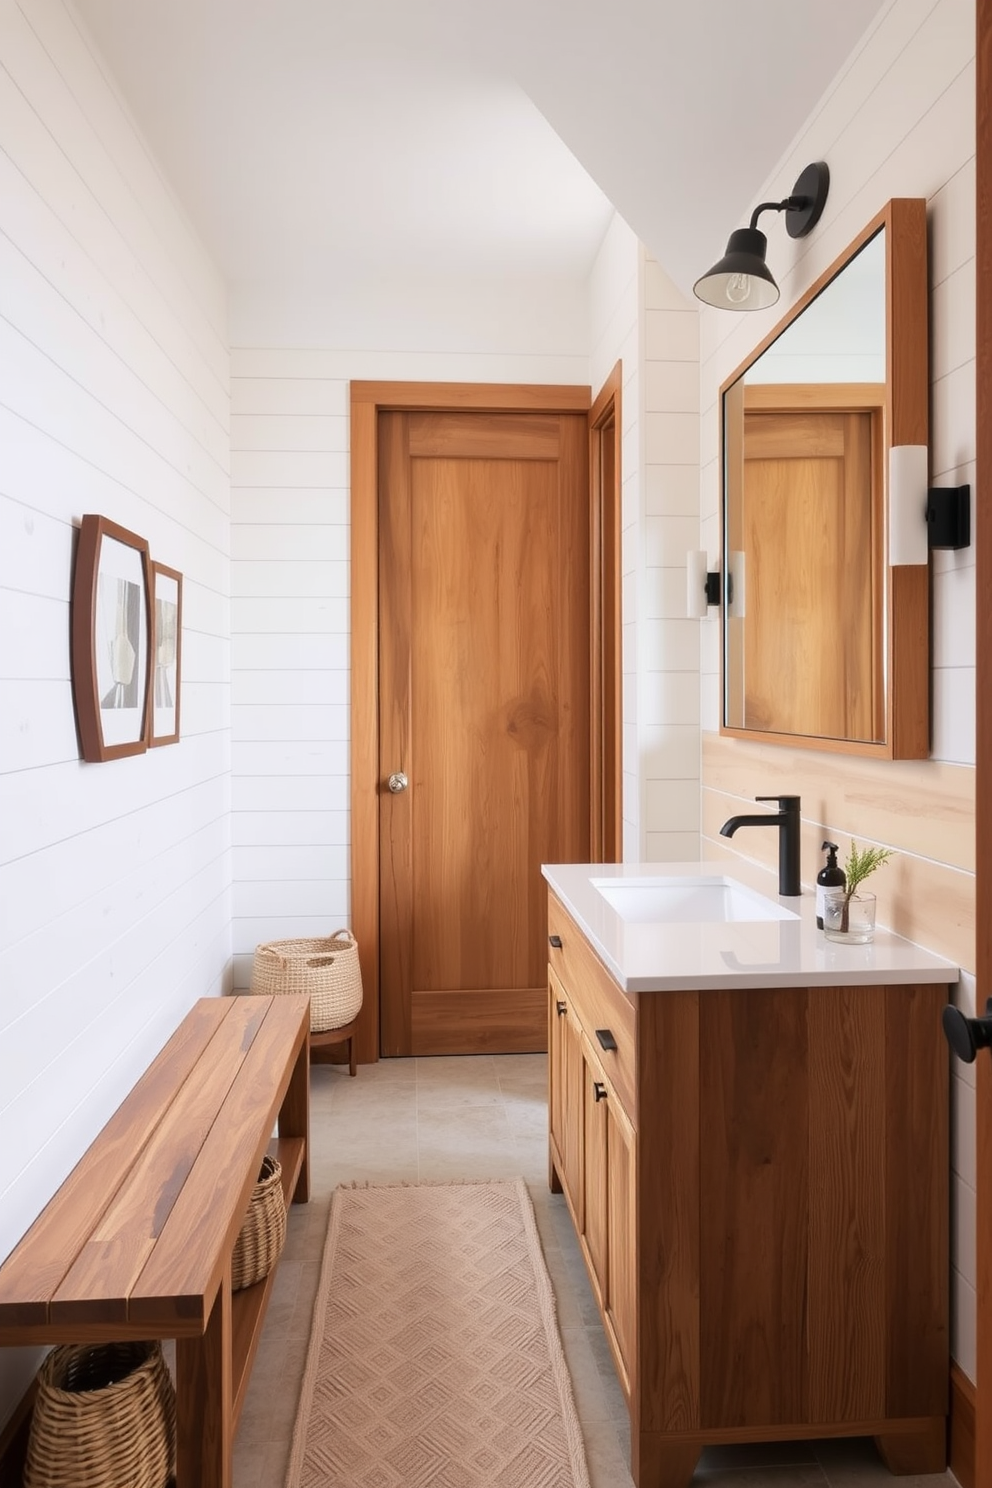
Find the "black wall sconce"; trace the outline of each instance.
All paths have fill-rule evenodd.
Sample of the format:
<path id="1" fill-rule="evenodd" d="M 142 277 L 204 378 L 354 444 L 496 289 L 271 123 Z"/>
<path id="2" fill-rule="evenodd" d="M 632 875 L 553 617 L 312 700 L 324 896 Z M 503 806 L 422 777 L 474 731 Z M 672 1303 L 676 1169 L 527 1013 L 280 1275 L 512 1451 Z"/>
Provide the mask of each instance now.
<path id="1" fill-rule="evenodd" d="M 821 217 L 829 189 L 829 170 L 825 162 L 816 162 L 807 166 L 796 181 L 792 194 L 783 201 L 762 203 L 753 210 L 748 228 L 738 229 L 731 233 L 725 256 L 693 285 L 695 297 L 714 307 L 735 310 L 761 310 L 775 304 L 780 296 L 780 291 L 766 263 L 767 237 L 757 226 L 758 216 L 766 210 L 784 211 L 787 231 L 792 238 L 801 238 L 809 234 Z"/>
<path id="2" fill-rule="evenodd" d="M 970 546 L 970 485 L 942 488 L 928 486 L 928 447 L 924 445 L 892 446 L 889 453 L 889 562 L 891 566 L 925 564 L 931 549 L 958 550 Z"/>

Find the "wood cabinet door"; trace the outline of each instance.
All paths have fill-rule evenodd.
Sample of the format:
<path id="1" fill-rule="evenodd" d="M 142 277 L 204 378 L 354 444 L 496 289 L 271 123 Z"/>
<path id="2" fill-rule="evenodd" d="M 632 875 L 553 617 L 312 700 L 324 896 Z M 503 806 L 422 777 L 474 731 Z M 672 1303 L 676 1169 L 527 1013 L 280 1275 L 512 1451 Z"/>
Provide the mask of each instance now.
<path id="1" fill-rule="evenodd" d="M 607 1109 L 610 1102 L 608 1088 L 595 1062 L 586 1056 L 583 1071 L 584 1188 L 585 1209 L 583 1234 L 591 1267 L 594 1290 L 598 1291 L 597 1301 L 603 1310 L 607 1308 L 608 1220 L 608 1184 Z"/>
<path id="2" fill-rule="evenodd" d="M 605 1115 L 607 1191 L 606 1198 L 608 1222 L 607 1241 L 606 1311 L 626 1375 L 621 1381 L 628 1390 L 633 1371 L 636 1341 L 636 1141 L 634 1129 L 616 1098 L 611 1094 Z"/>
<path id="3" fill-rule="evenodd" d="M 550 972 L 555 1001 L 555 1030 L 552 1056 L 556 1072 L 552 1077 L 552 1090 L 559 1092 L 553 1096 L 553 1119 L 557 1124 L 556 1139 L 563 1166 L 559 1174 L 579 1234 L 583 1232 L 585 1211 L 583 1174 L 585 1165 L 583 1103 L 585 1068 L 579 1024 L 566 994 L 554 974 Z M 558 1004 L 564 1002 L 564 1014 L 558 1014 Z"/>

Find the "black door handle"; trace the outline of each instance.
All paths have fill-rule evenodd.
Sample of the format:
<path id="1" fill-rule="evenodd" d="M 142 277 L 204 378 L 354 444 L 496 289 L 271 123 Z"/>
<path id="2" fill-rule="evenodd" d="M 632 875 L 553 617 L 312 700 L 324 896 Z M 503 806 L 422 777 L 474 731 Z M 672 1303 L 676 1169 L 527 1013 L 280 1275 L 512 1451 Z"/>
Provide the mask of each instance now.
<path id="1" fill-rule="evenodd" d="M 945 1006 L 942 1015 L 942 1027 L 950 1047 L 959 1059 L 967 1063 L 974 1062 L 978 1049 L 992 1046 L 992 997 L 986 1000 L 986 1016 L 969 1018 L 952 1005 Z"/>
<path id="2" fill-rule="evenodd" d="M 617 1043 L 610 1029 L 597 1029 L 595 1032 L 598 1041 L 603 1050 L 610 1051 L 617 1051 Z"/>

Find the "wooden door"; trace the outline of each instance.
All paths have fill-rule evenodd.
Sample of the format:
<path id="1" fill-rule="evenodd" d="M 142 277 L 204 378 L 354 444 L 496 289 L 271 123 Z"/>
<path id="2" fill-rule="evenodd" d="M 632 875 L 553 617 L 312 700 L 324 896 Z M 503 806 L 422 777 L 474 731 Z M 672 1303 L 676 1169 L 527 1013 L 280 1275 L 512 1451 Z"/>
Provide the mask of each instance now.
<path id="1" fill-rule="evenodd" d="M 590 812 L 590 571 L 587 419 L 582 415 L 410 411 L 379 414 L 379 781 L 403 774 L 408 784 L 395 794 L 379 786 L 381 1046 L 386 1055 L 537 1051 L 546 1047 L 546 895 L 541 862 L 588 860 Z"/>
<path id="2" fill-rule="evenodd" d="M 873 412 L 801 410 L 744 413 L 742 535 L 747 572 L 743 623 L 744 726 L 751 729 L 871 741 L 884 737 L 884 700 L 880 617 L 881 596 L 876 468 Z"/>

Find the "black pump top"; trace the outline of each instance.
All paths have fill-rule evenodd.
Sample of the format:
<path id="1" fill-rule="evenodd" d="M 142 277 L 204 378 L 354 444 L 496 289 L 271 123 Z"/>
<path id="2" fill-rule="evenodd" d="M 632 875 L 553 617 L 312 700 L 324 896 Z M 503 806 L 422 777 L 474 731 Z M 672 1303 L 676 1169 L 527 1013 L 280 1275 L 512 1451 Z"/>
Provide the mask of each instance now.
<path id="1" fill-rule="evenodd" d="M 837 859 L 838 845 L 824 840 L 821 846 L 828 854 L 826 867 L 830 868 L 837 867 Z"/>

